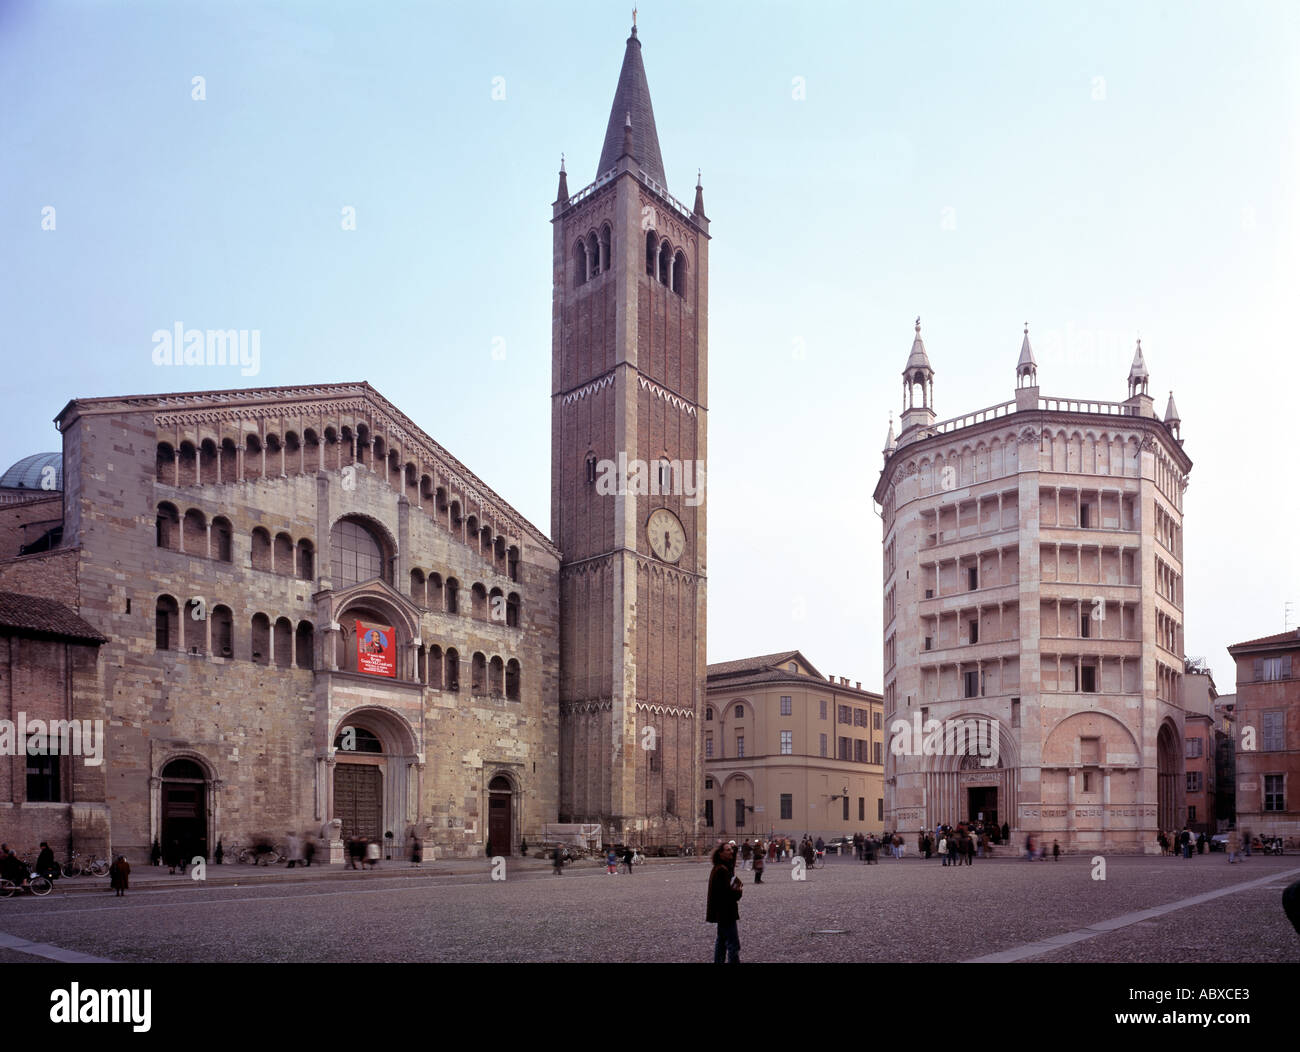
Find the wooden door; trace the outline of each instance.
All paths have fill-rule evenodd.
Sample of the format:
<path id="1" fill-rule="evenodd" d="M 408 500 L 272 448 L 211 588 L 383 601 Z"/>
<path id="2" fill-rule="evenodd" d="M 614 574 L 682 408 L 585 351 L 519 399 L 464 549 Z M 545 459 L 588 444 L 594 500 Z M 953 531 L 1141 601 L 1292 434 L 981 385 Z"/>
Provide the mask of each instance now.
<path id="1" fill-rule="evenodd" d="M 379 766 L 368 764 L 340 763 L 335 766 L 334 785 L 334 817 L 342 821 L 342 836 L 346 838 L 357 836 L 382 842 L 382 773 Z"/>

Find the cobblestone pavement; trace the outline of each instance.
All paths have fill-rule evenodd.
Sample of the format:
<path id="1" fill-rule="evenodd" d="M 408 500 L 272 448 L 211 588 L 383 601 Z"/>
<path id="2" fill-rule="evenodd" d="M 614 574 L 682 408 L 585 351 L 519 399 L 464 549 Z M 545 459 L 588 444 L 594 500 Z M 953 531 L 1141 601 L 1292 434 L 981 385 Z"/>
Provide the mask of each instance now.
<path id="1" fill-rule="evenodd" d="M 586 862 L 556 878 L 544 862 L 509 860 L 506 881 L 491 881 L 488 860 L 446 862 L 419 873 L 392 863 L 375 874 L 330 870 L 249 872 L 225 869 L 224 882 L 177 884 L 150 873 L 121 900 L 102 890 L 77 893 L 70 883 L 47 898 L 0 900 L 0 961 L 39 960 L 13 947 L 18 939 L 118 961 L 590 961 L 697 962 L 711 960 L 714 928 L 703 921 L 708 862 L 696 859 L 650 862 L 631 876 L 608 877 L 602 867 Z M 1300 876 L 1300 858 L 1253 858 L 1238 866 L 1216 853 L 1191 859 L 1108 857 L 1106 880 L 1095 880 L 1087 857 L 1033 863 L 1011 858 L 977 861 L 973 867 L 945 868 L 936 860 L 886 860 L 871 868 L 838 858 L 796 882 L 785 864 L 770 867 L 760 887 L 747 871 L 740 909 L 741 958 L 746 961 L 965 961 L 1007 951 L 1032 961 L 1300 962 L 1300 940 L 1281 911 L 1281 889 Z M 1023 956 L 1026 944 L 1083 931 L 1082 941 Z M 1083 930 L 1118 918 L 1124 925 L 1098 934 Z M 1180 906 L 1184 900 L 1231 888 L 1211 901 Z M 1177 905 L 1153 918 L 1127 915 Z"/>

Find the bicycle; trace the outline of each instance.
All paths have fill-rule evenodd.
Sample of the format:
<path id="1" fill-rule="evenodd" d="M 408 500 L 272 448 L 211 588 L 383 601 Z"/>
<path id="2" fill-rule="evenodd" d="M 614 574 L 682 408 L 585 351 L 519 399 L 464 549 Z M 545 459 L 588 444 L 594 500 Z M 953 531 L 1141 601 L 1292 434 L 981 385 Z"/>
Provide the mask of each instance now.
<path id="1" fill-rule="evenodd" d="M 33 873 L 32 868 L 25 860 L 19 860 L 27 874 L 21 882 L 16 883 L 9 879 L 0 879 L 0 897 L 10 898 L 20 891 L 26 891 L 36 896 L 41 897 L 48 895 L 53 887 L 53 882 L 44 875 Z"/>
<path id="2" fill-rule="evenodd" d="M 273 848 L 266 848 L 254 846 L 241 849 L 236 857 L 239 864 L 254 865 L 275 865 L 285 861 L 285 857 L 276 852 Z"/>
<path id="3" fill-rule="evenodd" d="M 108 874 L 110 865 L 107 859 L 94 856 L 85 859 L 77 852 L 73 851 L 70 860 L 59 867 L 63 877 L 75 877 L 79 875 L 103 876 Z"/>

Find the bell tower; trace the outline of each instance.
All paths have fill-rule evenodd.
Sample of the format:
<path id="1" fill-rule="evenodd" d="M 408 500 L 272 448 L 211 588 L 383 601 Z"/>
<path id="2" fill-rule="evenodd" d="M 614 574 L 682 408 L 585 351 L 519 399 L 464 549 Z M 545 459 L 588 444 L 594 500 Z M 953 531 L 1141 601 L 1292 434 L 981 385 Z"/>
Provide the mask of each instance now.
<path id="1" fill-rule="evenodd" d="M 553 225 L 552 537 L 561 550 L 560 727 L 560 821 L 603 823 L 607 838 L 671 843 L 696 831 L 702 799 L 700 739 L 705 694 L 707 313 L 709 224 L 699 183 L 689 208 L 668 192 L 637 28 L 632 26 L 593 183 L 570 194 L 562 161 Z"/>

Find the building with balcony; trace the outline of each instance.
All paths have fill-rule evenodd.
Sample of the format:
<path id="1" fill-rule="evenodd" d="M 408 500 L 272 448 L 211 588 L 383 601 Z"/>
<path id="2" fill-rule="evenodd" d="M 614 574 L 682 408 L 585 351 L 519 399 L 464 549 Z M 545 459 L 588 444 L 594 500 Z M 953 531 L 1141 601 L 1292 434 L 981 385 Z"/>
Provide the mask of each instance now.
<path id="1" fill-rule="evenodd" d="M 701 834 L 735 838 L 778 835 L 831 838 L 884 829 L 883 781 L 885 738 L 882 697 L 843 677 L 821 675 L 798 650 L 709 665 L 707 699 L 703 723 L 704 789 Z"/>
<path id="2" fill-rule="evenodd" d="M 934 376 L 918 321 L 906 367 L 900 434 L 890 427 L 874 497 L 883 519 L 884 705 L 892 742 L 886 758 L 885 823 L 902 830 L 991 816 L 1018 834 L 1059 840 L 1066 850 L 1156 851 L 1156 832 L 1184 822 L 1182 506 L 1191 462 L 1184 451 L 1172 392 L 1162 421 L 1147 390 L 1149 375 L 1139 343 L 1128 378 L 1128 398 L 1122 402 L 1042 397 L 1027 325 L 1017 361 L 1015 399 L 941 422 L 934 411 Z"/>

